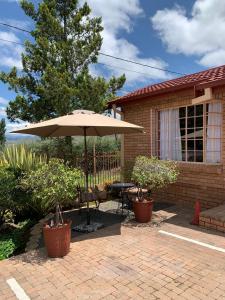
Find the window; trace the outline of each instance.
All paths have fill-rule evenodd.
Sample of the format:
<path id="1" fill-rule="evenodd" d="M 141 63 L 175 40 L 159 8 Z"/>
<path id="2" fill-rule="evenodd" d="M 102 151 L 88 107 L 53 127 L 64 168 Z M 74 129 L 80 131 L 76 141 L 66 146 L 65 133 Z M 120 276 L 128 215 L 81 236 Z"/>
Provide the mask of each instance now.
<path id="1" fill-rule="evenodd" d="M 221 136 L 222 114 L 222 105 L 218 102 L 209 103 L 172 109 L 163 110 L 159 112 L 159 155 L 160 159 L 170 159 L 179 161 L 198 162 L 219 163 L 221 158 Z"/>

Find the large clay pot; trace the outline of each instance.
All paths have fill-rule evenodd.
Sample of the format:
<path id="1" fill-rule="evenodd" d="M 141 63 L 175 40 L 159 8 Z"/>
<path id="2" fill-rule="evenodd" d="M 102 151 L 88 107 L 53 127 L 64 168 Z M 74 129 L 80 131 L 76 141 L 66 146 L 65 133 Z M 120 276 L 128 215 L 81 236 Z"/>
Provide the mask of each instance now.
<path id="1" fill-rule="evenodd" d="M 43 230 L 44 240 L 47 251 L 48 256 L 53 258 L 62 257 L 69 253 L 70 248 L 71 234 L 71 223 L 73 223 L 69 220 L 66 220 L 63 225 L 62 225 L 58 227 L 49 227 L 46 223 L 44 226 Z"/>
<path id="2" fill-rule="evenodd" d="M 140 223 L 146 223 L 151 221 L 152 213 L 153 204 L 153 200 L 145 200 L 143 201 L 133 201 L 133 209 L 135 216 L 136 221 Z"/>

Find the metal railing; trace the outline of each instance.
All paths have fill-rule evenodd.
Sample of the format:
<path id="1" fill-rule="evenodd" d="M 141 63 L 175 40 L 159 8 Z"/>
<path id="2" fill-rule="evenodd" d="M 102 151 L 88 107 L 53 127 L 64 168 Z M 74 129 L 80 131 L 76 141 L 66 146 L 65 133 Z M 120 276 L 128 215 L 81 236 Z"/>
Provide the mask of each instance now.
<path id="1" fill-rule="evenodd" d="M 93 187 L 97 184 L 102 184 L 109 183 L 115 181 L 119 181 L 121 178 L 121 167 L 120 152 L 115 152 L 111 153 L 105 153 L 88 155 L 88 179 L 89 187 Z M 78 156 L 73 159 L 73 163 L 74 167 L 84 170 L 84 156 Z M 82 178 L 81 186 L 82 185 L 84 185 L 84 178 Z"/>

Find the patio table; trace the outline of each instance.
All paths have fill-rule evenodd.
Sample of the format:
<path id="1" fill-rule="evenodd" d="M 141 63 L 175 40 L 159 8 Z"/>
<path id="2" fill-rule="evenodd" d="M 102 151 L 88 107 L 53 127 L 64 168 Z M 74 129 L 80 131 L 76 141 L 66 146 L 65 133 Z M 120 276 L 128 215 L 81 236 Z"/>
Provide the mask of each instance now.
<path id="1" fill-rule="evenodd" d="M 130 202 L 128 197 L 126 191 L 128 188 L 132 188 L 135 187 L 135 184 L 126 182 L 122 182 L 118 183 L 115 183 L 110 185 L 110 188 L 113 190 L 117 190 L 115 191 L 119 192 L 120 202 L 118 204 L 118 208 L 119 210 L 119 205 L 121 201 L 122 207 L 122 213 L 123 215 L 124 204 L 127 204 L 128 209 L 130 209 Z"/>

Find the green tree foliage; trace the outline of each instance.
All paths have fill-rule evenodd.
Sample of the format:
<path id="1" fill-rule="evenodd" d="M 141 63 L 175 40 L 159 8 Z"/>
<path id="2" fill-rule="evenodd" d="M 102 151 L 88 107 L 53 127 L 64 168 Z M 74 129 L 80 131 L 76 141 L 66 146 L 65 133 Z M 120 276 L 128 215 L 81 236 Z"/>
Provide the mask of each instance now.
<path id="1" fill-rule="evenodd" d="M 76 187 L 80 182 L 82 176 L 82 172 L 77 169 L 71 168 L 63 163 L 63 161 L 56 159 L 51 159 L 48 164 L 44 163 L 40 165 L 36 170 L 32 171 L 25 176 L 21 181 L 20 185 L 26 192 L 31 194 L 29 205 L 31 209 L 36 211 L 40 216 L 44 216 L 46 214 L 50 211 L 54 209 L 57 204 L 64 205 L 68 205 L 73 204 L 76 198 Z"/>
<path id="2" fill-rule="evenodd" d="M 5 136 L 6 130 L 6 126 L 5 119 L 1 119 L 0 124 L 0 148 L 2 148 L 5 146 L 6 138 L 6 134 Z"/>
<path id="3" fill-rule="evenodd" d="M 116 91 L 122 87 L 125 81 L 125 75 L 118 78 L 113 77 L 108 81 L 101 77 L 94 77 L 89 74 L 88 67 L 91 64 L 97 62 L 97 57 L 102 43 L 101 32 L 103 29 L 101 23 L 101 18 L 90 17 L 91 8 L 86 3 L 82 4 L 77 0 L 43 0 L 36 8 L 33 3 L 26 0 L 21 0 L 21 6 L 27 16 L 29 16 L 34 22 L 34 29 L 31 34 L 33 40 L 25 42 L 25 51 L 22 57 L 22 62 L 23 68 L 21 73 L 14 66 L 9 73 L 1 72 L 0 76 L 0 80 L 8 84 L 10 89 L 14 90 L 17 94 L 16 98 L 10 102 L 7 111 L 8 118 L 12 121 L 20 120 L 34 122 L 59 116 L 69 113 L 74 110 L 79 108 L 95 110 L 97 112 L 103 111 L 106 107 L 106 102 L 110 99 L 115 96 Z"/>

